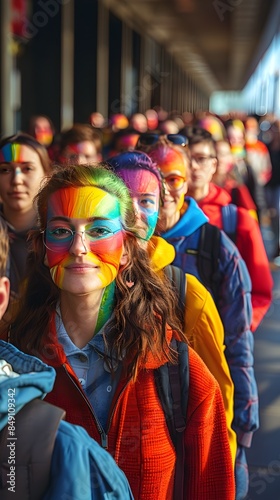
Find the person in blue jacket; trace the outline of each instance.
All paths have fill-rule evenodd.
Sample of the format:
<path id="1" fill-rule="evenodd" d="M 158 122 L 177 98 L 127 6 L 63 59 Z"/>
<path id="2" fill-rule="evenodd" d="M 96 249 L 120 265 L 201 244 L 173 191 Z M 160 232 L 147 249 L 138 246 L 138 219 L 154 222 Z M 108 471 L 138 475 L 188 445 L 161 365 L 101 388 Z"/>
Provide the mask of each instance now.
<path id="1" fill-rule="evenodd" d="M 187 196 L 189 163 L 186 149 L 172 143 L 162 137 L 160 141 L 152 145 L 146 152 L 157 165 L 162 174 L 164 186 L 164 199 L 160 208 L 156 231 L 159 235 L 174 246 L 176 254 L 172 264 L 197 277 L 211 292 L 223 323 L 225 334 L 225 353 L 234 385 L 234 417 L 232 427 L 237 435 L 237 454 L 235 466 L 236 494 L 236 500 L 241 500 L 245 498 L 248 490 L 249 482 L 246 454 L 246 448 L 251 446 L 253 434 L 259 427 L 259 414 L 258 393 L 254 370 L 254 341 L 252 332 L 250 328 L 252 317 L 251 290 L 251 281 L 246 265 L 237 248 L 222 230 L 220 233 L 220 239 L 218 251 L 216 279 L 211 282 L 212 287 L 203 281 L 198 264 L 199 259 L 198 254 L 200 238 L 204 226 L 208 223 L 208 219 L 193 198 Z M 209 261 L 208 266 L 214 268 L 215 263 Z"/>
<path id="2" fill-rule="evenodd" d="M 47 488 L 42 495 L 38 493 L 39 485 L 30 473 L 30 484 L 23 484 L 22 475 L 22 469 L 24 465 L 32 471 L 33 463 L 23 464 L 17 462 L 17 458 L 20 454 L 18 448 L 20 441 L 17 432 L 17 414 L 33 400 L 42 398 L 53 389 L 55 378 L 55 369 L 43 363 L 39 359 L 24 353 L 11 344 L 0 339 L 0 454 L 2 458 L 1 447 L 1 433 L 5 431 L 7 424 L 14 436 L 4 442 L 4 446 L 10 445 L 7 463 L 1 460 L 0 469 L 0 499 L 12 498 L 24 500 L 30 499 L 47 500 L 71 499 L 80 500 L 134 500 L 129 485 L 124 474 L 119 468 L 110 454 L 101 448 L 99 444 L 88 435 L 84 428 L 61 420 L 57 430 L 51 460 L 50 474 Z M 5 276 L 6 272 L 8 245 L 8 238 L 3 224 L 0 220 L 0 318 L 5 312 L 9 298 L 9 279 Z M 26 433 L 32 437 L 32 430 L 27 425 Z M 39 438 L 34 434 L 34 440 Z"/>

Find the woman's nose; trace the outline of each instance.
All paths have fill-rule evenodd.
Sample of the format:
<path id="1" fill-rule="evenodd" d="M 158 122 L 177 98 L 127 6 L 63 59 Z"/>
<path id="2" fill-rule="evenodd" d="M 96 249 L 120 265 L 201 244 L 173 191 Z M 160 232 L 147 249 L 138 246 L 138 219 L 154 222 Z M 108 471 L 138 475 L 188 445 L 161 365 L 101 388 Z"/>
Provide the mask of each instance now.
<path id="1" fill-rule="evenodd" d="M 20 167 L 16 167 L 14 171 L 14 173 L 12 178 L 12 182 L 15 184 L 21 184 L 23 181 L 23 173 Z"/>
<path id="2" fill-rule="evenodd" d="M 134 211 L 137 219 L 141 214 L 141 210 L 140 212 L 138 200 L 137 198 L 133 198 L 133 203 Z"/>
<path id="3" fill-rule="evenodd" d="M 70 253 L 75 255 L 84 254 L 88 252 L 88 249 L 86 245 L 85 237 L 85 233 L 81 231 L 80 232 L 76 232 L 74 233 L 72 242 L 69 251 Z"/>
<path id="4" fill-rule="evenodd" d="M 170 188 L 167 182 L 164 180 L 164 189 L 165 193 L 171 194 L 170 193 Z"/>

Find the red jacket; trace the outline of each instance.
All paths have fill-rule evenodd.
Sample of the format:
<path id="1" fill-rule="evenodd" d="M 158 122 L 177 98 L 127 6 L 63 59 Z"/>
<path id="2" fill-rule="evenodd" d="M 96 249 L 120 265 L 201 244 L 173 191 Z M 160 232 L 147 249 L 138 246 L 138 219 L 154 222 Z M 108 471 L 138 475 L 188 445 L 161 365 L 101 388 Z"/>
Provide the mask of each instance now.
<path id="1" fill-rule="evenodd" d="M 237 226 L 236 245 L 247 266 L 250 276 L 252 284 L 252 296 L 253 318 L 251 328 L 254 332 L 269 309 L 272 299 L 273 281 L 269 267 L 269 263 L 258 222 L 250 215 L 246 209 L 239 207 L 237 209 Z M 209 193 L 204 199 L 198 202 L 199 206 L 209 218 L 209 222 L 217 226 L 222 229 L 222 214 L 221 210 L 222 206 L 227 205 L 232 202 L 230 196 L 223 188 L 211 183 Z"/>
<path id="2" fill-rule="evenodd" d="M 257 208 L 247 187 L 245 184 L 238 184 L 234 179 L 228 178 L 222 187 L 230 194 L 231 201 L 230 202 L 235 204 L 240 207 L 242 207 L 248 210 L 252 216 L 258 220 L 257 213 Z"/>
<path id="3" fill-rule="evenodd" d="M 76 376 L 68 363 L 62 348 L 57 342 L 55 333 L 45 350 L 42 359 L 56 369 L 57 375 L 53 391 L 46 396 L 46 400 L 66 410 L 66 419 L 70 422 L 81 425 L 101 444 L 107 440 L 109 451 L 128 478 L 135 500 L 172 500 L 175 458 L 173 445 L 169 435 L 164 413 L 158 397 L 153 372 L 161 363 L 159 359 L 150 356 L 145 366 L 141 369 L 136 383 L 123 379 L 119 383 L 109 416 L 109 427 L 106 438 L 100 434 L 92 408 Z M 189 358 L 190 374 L 189 395 L 187 417 L 187 425 L 184 437 L 185 445 L 185 498 L 199 500 L 234 500 L 235 492 L 233 470 L 222 397 L 218 384 L 198 355 L 190 348 Z M 168 334 L 169 341 L 172 333 L 169 329 Z"/>

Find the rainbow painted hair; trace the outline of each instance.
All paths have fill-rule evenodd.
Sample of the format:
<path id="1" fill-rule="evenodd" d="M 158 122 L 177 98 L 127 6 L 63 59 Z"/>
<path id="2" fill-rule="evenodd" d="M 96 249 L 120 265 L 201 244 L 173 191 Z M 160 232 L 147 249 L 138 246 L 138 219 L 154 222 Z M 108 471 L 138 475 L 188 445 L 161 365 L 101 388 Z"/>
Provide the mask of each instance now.
<path id="1" fill-rule="evenodd" d="M 131 170 L 135 169 L 146 170 L 154 174 L 158 181 L 159 186 L 160 190 L 160 200 L 162 201 L 164 198 L 164 189 L 163 178 L 161 172 L 156 163 L 152 160 L 150 156 L 142 151 L 135 150 L 121 153 L 109 159 L 108 161 L 111 166 L 118 176 L 121 170 Z"/>

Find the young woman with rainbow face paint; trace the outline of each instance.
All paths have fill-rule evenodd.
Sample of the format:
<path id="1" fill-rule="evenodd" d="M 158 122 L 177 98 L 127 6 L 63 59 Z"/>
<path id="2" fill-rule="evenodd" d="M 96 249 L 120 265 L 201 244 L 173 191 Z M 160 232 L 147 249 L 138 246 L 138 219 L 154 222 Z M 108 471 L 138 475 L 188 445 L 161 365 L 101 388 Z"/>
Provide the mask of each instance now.
<path id="1" fill-rule="evenodd" d="M 175 255 L 174 247 L 159 236 L 155 236 L 154 233 L 157 223 L 159 209 L 161 210 L 166 198 L 170 196 L 170 192 L 174 187 L 181 191 L 185 180 L 183 169 L 185 164 L 178 162 L 178 156 L 174 157 L 177 163 L 171 167 L 170 172 L 166 169 L 163 176 L 155 164 L 147 154 L 139 151 L 133 151 L 120 154 L 110 159 L 110 163 L 119 177 L 123 180 L 129 189 L 133 201 L 136 214 L 136 224 L 138 231 L 143 231 L 142 245 L 146 245 L 153 268 L 161 277 L 164 268 L 173 262 Z M 233 407 L 234 389 L 224 351 L 224 329 L 216 307 L 211 295 L 195 276 L 186 273 L 186 304 L 184 318 L 184 331 L 194 349 L 201 357 L 218 382 L 222 392 L 226 414 L 229 440 L 234 463 L 236 454 L 236 435 L 231 426 L 233 417 Z M 173 158 L 170 154 L 169 160 Z"/>
<path id="2" fill-rule="evenodd" d="M 169 434 L 165 415 L 157 393 L 154 371 L 169 361 L 175 363 L 176 357 L 170 346 L 172 337 L 186 341 L 177 318 L 176 299 L 169 281 L 158 277 L 151 267 L 147 252 L 138 241 L 133 204 L 126 185 L 106 166 L 98 164 L 73 166 L 56 172 L 38 194 L 37 199 L 40 226 L 32 235 L 33 250 L 30 256 L 29 277 L 21 310 L 11 332 L 11 341 L 27 353 L 34 354 L 56 369 L 56 380 L 53 390 L 46 396 L 46 400 L 66 410 L 66 420 L 84 427 L 103 447 L 107 448 L 126 475 L 136 500 L 171 500 L 173 496 L 175 461 L 175 452 Z M 218 385 L 196 353 L 191 348 L 189 353 L 190 375 L 189 399 L 186 430 L 184 434 L 185 458 L 184 465 L 186 477 L 184 497 L 206 500 L 210 497 L 233 500 L 234 492 L 232 466 L 221 394 Z M 226 484 L 221 485 L 221 477 L 226 478 Z"/>
<path id="3" fill-rule="evenodd" d="M 121 153 L 109 159 L 108 161 L 116 173 L 124 182 L 128 188 L 132 199 L 135 212 L 137 231 L 144 241 L 148 241 L 153 234 L 157 223 L 160 205 L 163 198 L 163 180 L 159 170 L 156 165 L 151 160 L 148 155 L 143 152 L 135 151 Z"/>
<path id="4" fill-rule="evenodd" d="M 28 231 L 36 225 L 36 209 L 33 203 L 33 200 L 38 191 L 43 180 L 51 171 L 51 164 L 46 149 L 32 137 L 25 134 L 18 134 L 13 136 L 5 138 L 0 141 L 0 196 L 1 200 L 0 209 L 0 216 L 6 221 L 8 229 L 10 241 L 10 267 L 9 276 L 11 283 L 11 291 L 18 293 L 20 283 L 24 276 L 27 253 L 27 241 Z"/>

